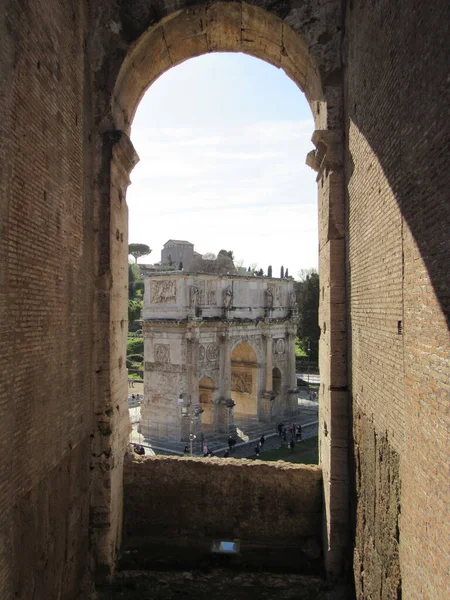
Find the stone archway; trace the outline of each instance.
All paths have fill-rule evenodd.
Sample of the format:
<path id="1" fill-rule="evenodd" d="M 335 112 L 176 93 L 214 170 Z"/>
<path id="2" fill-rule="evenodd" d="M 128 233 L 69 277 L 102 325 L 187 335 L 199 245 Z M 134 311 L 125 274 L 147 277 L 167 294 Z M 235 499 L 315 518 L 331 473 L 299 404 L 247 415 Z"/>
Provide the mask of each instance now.
<path id="1" fill-rule="evenodd" d="M 239 415 L 250 416 L 256 416 L 258 413 L 258 366 L 256 352 L 250 344 L 244 342 L 236 346 L 232 352 L 231 357 L 231 384 L 232 398 L 235 403 L 234 413 L 237 418 Z"/>
<path id="2" fill-rule="evenodd" d="M 98 414 L 117 405 L 120 401 L 117 383 L 122 375 L 120 370 L 123 341 L 123 323 L 126 318 L 126 302 L 118 311 L 116 298 L 123 296 L 126 259 L 127 206 L 124 200 L 130 172 L 138 159 L 128 136 L 136 109 L 145 91 L 162 73 L 190 58 L 211 52 L 242 52 L 260 58 L 285 71 L 304 93 L 311 107 L 316 127 L 312 140 L 316 149 L 308 155 L 307 164 L 317 171 L 319 216 L 319 257 L 321 288 L 321 321 L 326 323 L 320 346 L 321 397 L 320 402 L 320 421 L 324 423 L 320 456 L 324 479 L 325 527 L 325 560 L 328 573 L 333 579 L 341 571 L 346 541 L 340 532 L 348 530 L 347 514 L 340 510 L 348 495 L 347 454 L 348 427 L 348 402 L 346 360 L 346 306 L 342 301 L 343 282 L 345 278 L 345 202 L 342 140 L 344 136 L 343 107 L 343 79 L 340 55 L 341 25 L 338 15 L 319 10 L 314 21 L 305 19 L 303 14 L 286 16 L 279 8 L 267 9 L 242 2 L 221 2 L 184 7 L 183 1 L 174 13 L 169 5 L 163 5 L 160 15 L 146 31 L 137 25 L 125 55 L 111 57 L 110 74 L 115 83 L 109 98 L 111 112 L 105 115 L 104 96 L 98 106 L 102 127 L 103 158 L 112 156 L 110 176 L 110 203 L 100 215 L 99 227 L 104 235 L 109 235 L 111 288 L 107 299 L 111 317 L 109 336 L 111 341 L 108 365 L 112 365 L 110 375 L 110 401 Z M 102 442 L 103 416 L 99 416 L 98 436 Z M 335 430 L 336 417 L 339 421 L 339 437 L 327 433 Z M 108 119 L 115 130 L 104 136 Z M 98 181 L 105 176 L 103 163 L 98 169 Z M 98 472 L 100 478 L 109 479 L 109 470 Z M 100 489 L 110 489 L 108 480 Z M 124 231 L 123 237 L 117 236 L 117 231 Z M 110 496 L 120 492 L 111 489 Z M 331 487 L 330 481 L 340 481 Z"/>
<path id="3" fill-rule="evenodd" d="M 214 389 L 215 391 L 214 381 L 209 377 L 205 376 L 200 379 L 199 384 L 199 400 L 200 406 L 203 410 L 202 417 L 202 424 L 207 425 L 214 425 Z"/>

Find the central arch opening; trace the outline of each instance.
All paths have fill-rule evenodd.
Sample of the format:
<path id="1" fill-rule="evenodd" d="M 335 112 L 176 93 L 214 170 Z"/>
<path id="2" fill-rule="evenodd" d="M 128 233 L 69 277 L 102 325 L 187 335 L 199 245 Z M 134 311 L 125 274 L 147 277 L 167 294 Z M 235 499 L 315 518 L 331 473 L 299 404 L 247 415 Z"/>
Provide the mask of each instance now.
<path id="1" fill-rule="evenodd" d="M 259 369 L 256 353 L 250 344 L 246 343 L 241 343 L 234 348 L 231 357 L 232 372 L 231 373 L 231 386 L 232 396 L 235 403 L 235 415 L 236 419 L 243 417 L 258 417 Z"/>
<path id="2" fill-rule="evenodd" d="M 316 264 L 317 214 L 314 175 L 308 167 L 298 165 L 309 148 L 313 124 L 305 98 L 288 77 L 269 64 L 244 54 L 216 53 L 190 60 L 165 74 L 151 86 L 136 112 L 131 137 L 142 160 L 133 173 L 133 185 L 127 197 L 130 208 L 130 240 L 147 243 L 153 248 L 152 253 L 131 266 L 137 276 L 155 278 L 164 271 L 167 277 L 193 272 L 214 274 L 244 278 L 236 290 L 231 280 L 218 291 L 213 280 L 197 277 L 184 283 L 185 291 L 174 290 L 166 297 L 152 292 L 156 279 L 141 296 L 143 322 L 131 326 L 145 338 L 141 372 L 144 383 L 139 430 L 146 443 L 166 447 L 164 431 L 175 448 L 195 434 L 194 451 L 203 452 L 205 438 L 220 446 L 218 433 L 236 435 L 239 442 L 270 431 L 269 423 L 287 412 L 295 413 L 295 384 L 294 369 L 287 356 L 295 350 L 288 337 L 296 334 L 292 291 L 284 291 L 283 284 L 294 279 L 302 268 Z M 249 343 L 234 349 L 231 359 L 231 388 L 228 394 L 221 379 L 226 369 L 220 370 L 222 343 L 210 324 L 212 336 L 206 340 L 201 332 L 192 334 L 199 342 L 198 350 L 188 350 L 187 331 L 176 340 L 173 326 L 151 325 L 150 320 L 181 318 L 181 302 L 193 312 L 186 315 L 200 323 L 203 318 L 233 322 L 236 316 L 254 324 L 254 342 L 264 346 L 260 365 Z M 263 318 L 272 323 L 290 317 L 294 327 L 288 335 L 284 327 L 272 333 L 273 357 L 267 357 L 261 324 Z M 284 387 L 272 391 L 273 377 L 267 376 L 273 362 L 285 372 Z M 220 306 L 230 288 L 230 309 L 211 314 L 211 304 Z M 161 206 L 157 213 L 148 198 L 149 190 Z M 171 372 L 178 364 L 182 370 L 185 359 L 186 375 Z M 269 308 L 264 289 L 273 289 Z M 251 280 L 247 277 L 262 276 L 273 283 Z M 134 368 L 134 354 L 130 355 L 129 364 Z M 189 83 L 182 100 L 179 93 Z M 190 369 L 197 382 L 191 385 Z M 258 421 L 260 431 L 250 427 Z M 133 280 L 134 288 L 143 287 Z"/>

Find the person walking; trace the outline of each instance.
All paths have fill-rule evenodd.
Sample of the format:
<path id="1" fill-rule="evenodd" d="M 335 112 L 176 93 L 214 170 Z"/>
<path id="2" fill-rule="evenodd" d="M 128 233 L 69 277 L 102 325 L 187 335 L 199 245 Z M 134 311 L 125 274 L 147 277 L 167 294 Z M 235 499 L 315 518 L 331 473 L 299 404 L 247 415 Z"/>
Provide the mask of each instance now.
<path id="1" fill-rule="evenodd" d="M 277 427 L 279 436 L 282 437 L 282 435 L 284 424 L 281 422 L 280 422 Z"/>
<path id="2" fill-rule="evenodd" d="M 264 445 L 265 441 L 265 437 L 264 434 L 262 434 L 259 441 L 259 445 L 262 452 Z"/>
<path id="3" fill-rule="evenodd" d="M 257 445 L 254 450 L 256 457 L 257 458 L 258 458 L 260 454 L 260 450 L 259 445 Z"/>
<path id="4" fill-rule="evenodd" d="M 294 452 L 295 444 L 294 439 L 291 439 L 290 443 L 289 444 L 290 452 L 292 453 Z"/>
<path id="5" fill-rule="evenodd" d="M 233 443 L 234 439 L 231 434 L 230 436 L 229 434 L 228 443 L 230 453 L 232 453 L 233 449 Z"/>
<path id="6" fill-rule="evenodd" d="M 205 458 L 208 454 L 208 447 L 206 443 L 203 446 L 203 455 Z"/>
<path id="7" fill-rule="evenodd" d="M 283 427 L 282 434 L 282 439 L 284 443 L 287 441 L 287 432 L 285 427 Z"/>
<path id="8" fill-rule="evenodd" d="M 296 441 L 298 442 L 302 441 L 302 429 L 301 424 L 299 424 L 297 425 L 296 436 Z"/>

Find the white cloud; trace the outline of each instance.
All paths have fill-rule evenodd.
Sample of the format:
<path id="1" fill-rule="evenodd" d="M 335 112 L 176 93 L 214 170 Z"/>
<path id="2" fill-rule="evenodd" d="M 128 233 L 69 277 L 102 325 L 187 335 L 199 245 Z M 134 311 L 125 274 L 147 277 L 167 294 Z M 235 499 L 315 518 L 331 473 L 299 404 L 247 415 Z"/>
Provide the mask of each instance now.
<path id="1" fill-rule="evenodd" d="M 132 184 L 127 193 L 130 217 L 130 241 L 148 243 L 155 251 L 143 260 L 159 260 L 162 244 L 170 238 L 190 239 L 200 252 L 217 251 L 222 248 L 233 249 L 236 257 L 243 258 L 246 265 L 255 261 L 265 270 L 270 263 L 277 274 L 281 263 L 294 275 L 302 268 L 317 266 L 317 195 L 314 172 L 304 165 L 306 154 L 313 148 L 310 140 L 314 127 L 312 119 L 292 118 L 284 120 L 253 118 L 251 106 L 237 124 L 229 124 L 218 118 L 209 126 L 205 125 L 202 111 L 193 116 L 196 100 L 190 99 L 190 121 L 187 127 L 158 125 L 158 116 L 153 108 L 138 115 L 132 131 L 132 139 L 141 160 L 131 175 Z M 186 87 L 179 93 L 182 99 Z M 295 89 L 296 98 L 302 95 Z"/>

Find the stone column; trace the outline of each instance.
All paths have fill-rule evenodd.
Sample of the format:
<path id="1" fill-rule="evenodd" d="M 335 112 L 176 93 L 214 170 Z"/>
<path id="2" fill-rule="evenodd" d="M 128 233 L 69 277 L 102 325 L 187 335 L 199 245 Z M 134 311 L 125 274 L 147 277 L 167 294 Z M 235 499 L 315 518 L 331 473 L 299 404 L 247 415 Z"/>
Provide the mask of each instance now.
<path id="1" fill-rule="evenodd" d="M 128 232 L 128 210 L 126 200 L 126 190 L 130 182 L 129 175 L 139 159 L 128 136 L 123 131 L 113 131 L 96 140 L 97 155 L 101 157 L 111 156 L 108 188 L 107 166 L 99 168 L 97 175 L 101 174 L 102 186 L 97 186 L 98 194 L 93 200 L 97 208 L 91 226 L 94 233 L 93 246 L 96 280 L 92 318 L 96 327 L 92 352 L 92 396 L 95 400 L 92 412 L 94 418 L 91 460 L 91 539 L 98 581 L 108 581 L 112 576 L 122 532 L 123 460 L 127 447 L 129 426 L 127 398 L 128 393 L 125 366 L 127 332 Z M 99 166 L 94 160 L 93 170 Z"/>
<path id="2" fill-rule="evenodd" d="M 197 367 L 198 353 L 198 348 L 199 342 L 192 332 L 188 332 L 186 336 L 186 390 L 184 394 L 184 401 L 182 405 L 183 409 L 183 415 L 181 418 L 181 439 L 187 441 L 190 433 L 195 433 L 198 428 L 196 424 L 198 418 L 194 416 L 199 400 L 199 393 Z"/>
<path id="3" fill-rule="evenodd" d="M 347 332 L 346 313 L 346 256 L 345 177 L 343 163 L 343 136 L 340 129 L 315 130 L 312 139 L 316 149 L 307 156 L 307 164 L 317 171 L 319 218 L 319 262 L 320 284 L 319 322 L 322 329 L 319 347 L 320 388 L 319 397 L 319 461 L 322 468 L 324 492 L 324 558 L 328 579 L 335 580 L 342 573 L 348 548 L 349 516 L 348 506 L 349 498 L 348 452 L 349 442 L 349 400 L 347 384 L 347 355 L 346 338 Z M 338 85 L 331 98 L 334 110 L 339 111 L 342 89 Z M 334 126 L 339 126 L 339 118 Z"/>
<path id="4" fill-rule="evenodd" d="M 233 409 L 234 405 L 232 398 L 231 382 L 232 378 L 231 351 L 231 340 L 228 332 L 223 332 L 220 336 L 220 365 L 219 388 L 220 393 L 217 410 L 216 423 L 218 430 L 222 432 L 230 431 L 234 431 L 234 413 Z"/>
<path id="5" fill-rule="evenodd" d="M 273 353 L 273 341 L 271 335 L 264 335 L 266 342 L 265 389 L 263 395 L 263 399 L 261 403 L 261 417 L 263 420 L 270 421 L 273 415 L 273 405 L 275 397 L 273 391 L 273 363 L 272 359 Z"/>
<path id="6" fill-rule="evenodd" d="M 296 377 L 296 366 L 295 343 L 296 337 L 295 333 L 290 332 L 287 336 L 287 344 L 286 351 L 288 355 L 286 360 L 288 369 L 288 405 L 289 409 L 292 413 L 296 412 L 298 405 L 298 391 Z"/>
<path id="7" fill-rule="evenodd" d="M 265 389 L 265 393 L 271 394 L 273 390 L 272 391 L 273 384 L 272 380 L 273 374 L 272 358 L 273 350 L 273 341 L 271 336 L 267 334 L 266 339 L 266 368 Z"/>

